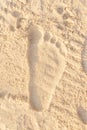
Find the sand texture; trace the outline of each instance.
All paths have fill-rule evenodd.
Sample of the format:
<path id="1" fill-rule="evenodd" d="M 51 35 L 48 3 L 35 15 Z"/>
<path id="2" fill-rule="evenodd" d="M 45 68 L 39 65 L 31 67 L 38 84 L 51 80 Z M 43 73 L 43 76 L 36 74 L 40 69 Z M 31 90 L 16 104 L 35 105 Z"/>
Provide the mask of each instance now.
<path id="1" fill-rule="evenodd" d="M 0 3 L 0 130 L 87 130 L 87 66 L 87 0 L 1 0 Z"/>

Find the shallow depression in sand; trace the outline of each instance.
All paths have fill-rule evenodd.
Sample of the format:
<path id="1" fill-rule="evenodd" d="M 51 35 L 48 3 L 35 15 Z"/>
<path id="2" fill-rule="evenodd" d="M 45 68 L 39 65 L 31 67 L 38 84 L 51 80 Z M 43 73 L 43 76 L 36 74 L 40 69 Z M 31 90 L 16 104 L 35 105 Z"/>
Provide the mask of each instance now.
<path id="1" fill-rule="evenodd" d="M 55 36 L 53 37 L 51 33 L 47 32 L 44 32 L 42 28 L 38 26 L 34 25 L 33 25 L 30 30 L 30 39 L 29 54 L 29 58 L 30 74 L 31 77 L 30 78 L 29 88 L 30 94 L 31 103 L 34 109 L 41 111 L 42 110 L 48 109 L 49 106 L 53 95 L 55 91 L 56 86 L 59 81 L 60 80 L 65 68 L 65 60 L 67 53 L 66 47 L 55 38 Z"/>

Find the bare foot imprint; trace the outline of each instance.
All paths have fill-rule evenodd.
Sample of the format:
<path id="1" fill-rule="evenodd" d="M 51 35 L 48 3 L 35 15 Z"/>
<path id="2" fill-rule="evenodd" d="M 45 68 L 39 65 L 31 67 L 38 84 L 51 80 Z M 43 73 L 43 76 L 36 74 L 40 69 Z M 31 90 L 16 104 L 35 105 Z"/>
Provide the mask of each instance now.
<path id="1" fill-rule="evenodd" d="M 58 43 L 61 41 L 57 41 L 55 37 L 52 37 L 52 34 L 48 32 L 46 32 L 44 33 L 43 29 L 39 26 L 32 26 L 30 30 L 30 38 L 29 55 L 28 57 L 30 70 L 30 80 L 29 87 L 30 97 L 30 101 L 32 106 L 35 110 L 40 111 L 48 109 L 51 102 L 52 97 L 55 91 L 56 86 L 61 78 L 62 75 L 64 71 L 66 64 L 65 58 L 67 54 L 66 46 L 61 43 Z"/>

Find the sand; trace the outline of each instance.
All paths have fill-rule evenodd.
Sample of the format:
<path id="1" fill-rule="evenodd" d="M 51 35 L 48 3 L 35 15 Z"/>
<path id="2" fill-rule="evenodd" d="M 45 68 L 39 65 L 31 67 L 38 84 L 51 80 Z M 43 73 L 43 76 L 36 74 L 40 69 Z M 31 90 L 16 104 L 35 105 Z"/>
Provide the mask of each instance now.
<path id="1" fill-rule="evenodd" d="M 75 130 L 87 130 L 87 82 L 86 84 L 87 78 L 87 0 L 13 0 L 1 0 L 0 3 L 0 130 Z"/>

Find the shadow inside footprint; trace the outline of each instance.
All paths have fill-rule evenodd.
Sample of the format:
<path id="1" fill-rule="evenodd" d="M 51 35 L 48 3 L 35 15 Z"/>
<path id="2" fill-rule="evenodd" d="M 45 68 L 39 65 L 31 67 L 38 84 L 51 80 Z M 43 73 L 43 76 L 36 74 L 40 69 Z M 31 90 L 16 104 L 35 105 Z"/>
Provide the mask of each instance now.
<path id="1" fill-rule="evenodd" d="M 87 124 L 87 110 L 80 106 L 77 108 L 77 112 L 80 118 L 84 124 Z"/>
<path id="2" fill-rule="evenodd" d="M 38 63 L 38 43 L 40 42 L 42 35 L 40 31 L 38 30 L 37 26 L 32 26 L 30 32 L 31 30 L 30 35 L 30 39 L 28 39 L 30 43 L 30 45 L 28 47 L 28 53 L 27 51 L 29 62 L 30 72 L 30 76 L 29 89 L 30 97 L 30 101 L 32 108 L 38 111 L 40 111 L 42 108 L 41 104 L 37 91 L 37 87 L 38 87 L 35 82 L 35 76 L 36 78 L 35 70 L 36 66 L 35 68 L 37 61 Z"/>

